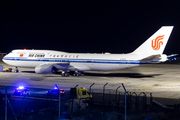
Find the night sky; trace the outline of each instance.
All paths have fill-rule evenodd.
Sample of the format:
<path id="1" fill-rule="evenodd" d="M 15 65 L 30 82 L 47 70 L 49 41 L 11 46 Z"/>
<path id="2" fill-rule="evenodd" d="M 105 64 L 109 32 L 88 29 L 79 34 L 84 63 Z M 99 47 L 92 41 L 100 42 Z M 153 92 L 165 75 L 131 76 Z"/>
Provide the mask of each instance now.
<path id="1" fill-rule="evenodd" d="M 45 49 L 69 52 L 88 53 L 100 53 L 104 52 L 117 53 L 128 53 L 133 51 L 154 33 L 162 26 L 166 25 L 174 26 L 174 28 L 169 41 L 164 52 L 165 54 L 180 53 L 180 3 L 178 0 L 173 2 L 169 0 L 158 1 L 148 0 L 140 1 L 136 0 L 102 1 L 92 1 L 88 0 L 80 1 L 66 1 L 68 0 L 60 1 L 41 1 L 35 1 L 6 1 L 0 3 L 0 52 L 9 52 L 14 49 Z"/>

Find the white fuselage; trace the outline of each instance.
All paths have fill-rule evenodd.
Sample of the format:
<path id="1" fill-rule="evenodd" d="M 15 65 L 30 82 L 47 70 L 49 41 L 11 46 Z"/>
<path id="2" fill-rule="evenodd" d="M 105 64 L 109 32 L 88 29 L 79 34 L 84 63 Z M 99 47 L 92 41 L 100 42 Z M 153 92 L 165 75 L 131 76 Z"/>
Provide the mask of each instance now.
<path id="1" fill-rule="evenodd" d="M 79 65 L 83 66 L 84 71 L 88 70 L 97 71 L 105 71 L 122 69 L 132 67 L 137 66 L 140 64 L 139 60 L 143 57 L 145 56 L 130 54 L 91 54 L 73 53 L 61 52 L 57 51 L 47 50 L 13 50 L 13 51 L 4 57 L 3 60 L 6 63 L 13 66 L 20 67 L 35 67 L 41 64 L 45 64 L 48 63 L 52 64 L 56 64 L 61 63 L 59 64 L 64 64 L 68 63 L 73 66 L 77 66 Z"/>

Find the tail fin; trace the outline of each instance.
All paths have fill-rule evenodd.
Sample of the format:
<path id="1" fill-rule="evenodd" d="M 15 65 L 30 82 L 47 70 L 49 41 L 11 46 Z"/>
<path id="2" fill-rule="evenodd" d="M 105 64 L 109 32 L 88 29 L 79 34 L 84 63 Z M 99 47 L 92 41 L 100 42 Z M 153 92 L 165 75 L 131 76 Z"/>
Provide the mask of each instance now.
<path id="1" fill-rule="evenodd" d="M 153 55 L 162 54 L 164 50 L 168 40 L 173 28 L 173 26 L 163 26 L 155 33 L 147 40 L 140 46 L 134 51 L 133 50 L 132 54 L 142 54 Z"/>

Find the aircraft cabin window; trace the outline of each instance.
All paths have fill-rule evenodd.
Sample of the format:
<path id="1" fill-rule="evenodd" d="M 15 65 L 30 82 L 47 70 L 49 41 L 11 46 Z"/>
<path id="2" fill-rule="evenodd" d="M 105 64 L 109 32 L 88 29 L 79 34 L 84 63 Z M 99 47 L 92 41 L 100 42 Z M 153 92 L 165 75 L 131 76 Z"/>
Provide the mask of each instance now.
<path id="1" fill-rule="evenodd" d="M 77 59 L 79 55 L 77 55 L 76 57 Z"/>
<path id="2" fill-rule="evenodd" d="M 59 55 L 56 56 L 59 57 Z"/>
<path id="3" fill-rule="evenodd" d="M 63 55 L 60 56 L 63 57 Z"/>
<path id="4" fill-rule="evenodd" d="M 67 57 L 67 55 L 64 56 Z"/>
<path id="5" fill-rule="evenodd" d="M 55 56 L 56 55 L 52 56 L 55 57 Z"/>
<path id="6" fill-rule="evenodd" d="M 72 55 L 69 55 L 69 59 L 71 56 Z"/>

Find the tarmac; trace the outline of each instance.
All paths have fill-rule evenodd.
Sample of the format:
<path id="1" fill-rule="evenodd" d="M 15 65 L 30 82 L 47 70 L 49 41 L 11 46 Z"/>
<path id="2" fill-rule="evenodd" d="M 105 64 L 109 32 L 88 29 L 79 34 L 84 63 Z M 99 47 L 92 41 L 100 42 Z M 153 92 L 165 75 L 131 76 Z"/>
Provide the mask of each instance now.
<path id="1" fill-rule="evenodd" d="M 56 84 L 62 89 L 67 90 L 71 89 L 70 88 L 75 86 L 89 88 L 94 83 L 95 83 L 91 88 L 93 92 L 98 92 L 102 93 L 103 91 L 103 86 L 107 83 L 108 83 L 105 87 L 105 92 L 107 93 L 112 92 L 110 93 L 115 93 L 116 89 L 120 86 L 121 86 L 118 90 L 118 92 L 124 92 L 124 90 L 122 86 L 122 82 L 123 83 L 127 91 L 132 92 L 130 93 L 135 92 L 139 94 L 142 92 L 144 92 L 149 96 L 150 93 L 152 93 L 153 97 L 168 98 L 177 99 L 177 101 L 179 101 L 180 95 L 180 64 L 167 64 L 163 63 L 165 64 L 157 64 L 145 65 L 137 67 L 122 70 L 114 71 L 103 72 L 93 71 L 89 71 L 85 72 L 85 76 L 74 77 L 76 76 L 63 77 L 62 78 L 60 74 L 37 74 L 34 72 L 34 68 L 18 68 L 20 72 L 19 73 L 9 72 L 0 72 L 0 85 L 3 86 L 18 86 L 23 85 L 23 86 L 31 88 L 50 89 Z M 0 61 L 0 65 L 4 65 L 2 66 L 8 68 L 13 68 L 13 66 L 10 66 Z"/>

